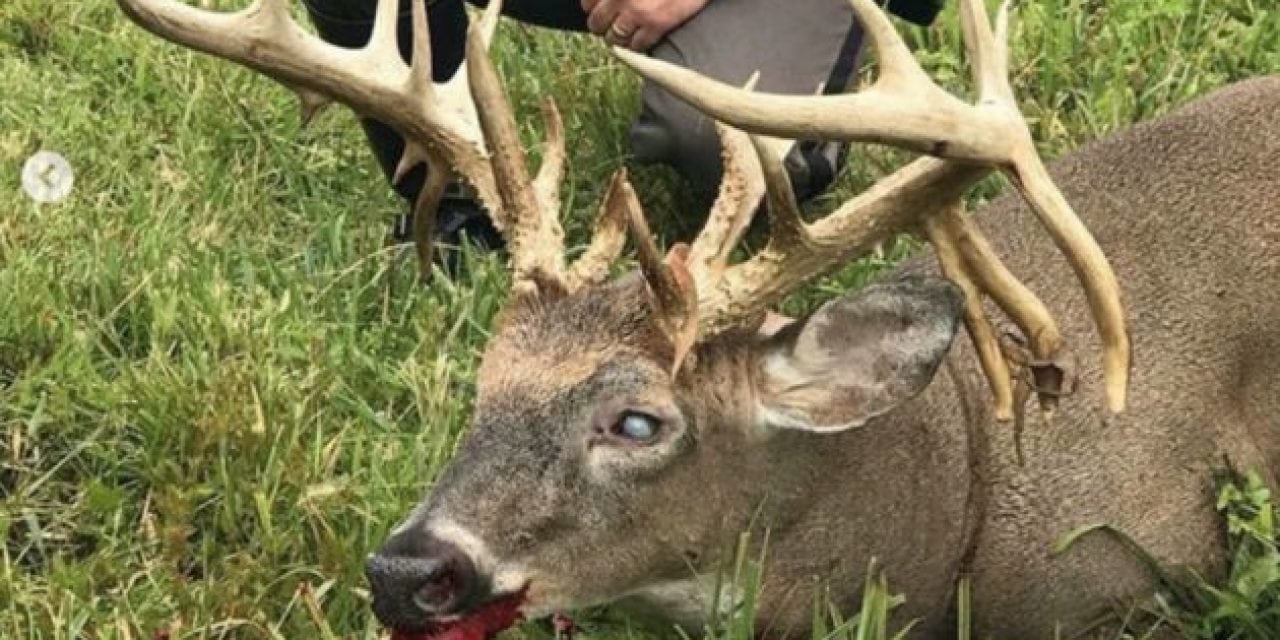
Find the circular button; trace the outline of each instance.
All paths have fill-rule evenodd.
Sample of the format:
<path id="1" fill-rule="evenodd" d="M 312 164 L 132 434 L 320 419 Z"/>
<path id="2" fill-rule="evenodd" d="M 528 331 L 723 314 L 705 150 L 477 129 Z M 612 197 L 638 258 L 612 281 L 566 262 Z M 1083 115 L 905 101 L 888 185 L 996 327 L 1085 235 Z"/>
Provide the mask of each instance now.
<path id="1" fill-rule="evenodd" d="M 24 163 L 22 174 L 22 185 L 25 192 L 36 202 L 50 204 L 60 202 L 68 196 L 74 183 L 74 173 L 67 159 L 55 151 L 38 151 Z"/>

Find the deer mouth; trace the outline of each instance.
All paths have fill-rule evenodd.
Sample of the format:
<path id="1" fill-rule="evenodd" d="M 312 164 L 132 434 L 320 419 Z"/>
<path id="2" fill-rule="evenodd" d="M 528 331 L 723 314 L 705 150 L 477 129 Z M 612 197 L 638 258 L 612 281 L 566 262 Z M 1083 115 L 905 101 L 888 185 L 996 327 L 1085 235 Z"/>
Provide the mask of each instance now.
<path id="1" fill-rule="evenodd" d="M 501 632 L 513 626 L 524 617 L 521 609 L 526 601 L 525 589 L 495 598 L 464 614 L 432 622 L 425 629 L 417 631 L 392 629 L 391 640 L 489 640 Z"/>

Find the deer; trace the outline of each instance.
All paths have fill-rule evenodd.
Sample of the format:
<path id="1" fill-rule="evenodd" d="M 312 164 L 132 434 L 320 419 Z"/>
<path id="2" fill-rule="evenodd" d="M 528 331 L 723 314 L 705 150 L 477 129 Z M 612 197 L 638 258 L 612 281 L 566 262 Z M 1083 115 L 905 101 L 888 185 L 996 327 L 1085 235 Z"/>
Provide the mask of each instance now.
<path id="1" fill-rule="evenodd" d="M 516 622 L 608 603 L 659 624 L 695 631 L 742 606 L 742 592 L 717 577 L 738 534 L 752 532 L 765 575 L 752 616 L 761 637 L 793 637 L 810 631 L 816 598 L 846 613 L 856 610 L 872 559 L 906 600 L 893 613 L 917 639 L 954 634 L 957 580 L 971 582 L 974 632 L 1005 639 L 1102 632 L 1098 622 L 1115 604 L 1149 596 L 1159 585 L 1127 547 L 1111 537 L 1085 537 L 1064 553 L 1050 550 L 1061 535 L 1093 523 L 1112 524 L 1162 562 L 1220 577 L 1227 563 L 1224 533 L 1217 524 L 1210 475 L 1224 461 L 1257 470 L 1274 489 L 1280 456 L 1280 293 L 1280 76 L 1241 81 L 1042 165 L 1008 80 L 1008 3 L 991 20 L 980 0 L 958 3 L 977 99 L 968 103 L 933 84 L 874 1 L 850 0 L 876 53 L 879 77 L 865 90 L 838 96 L 768 96 L 615 48 L 617 58 L 721 122 L 725 171 L 721 192 L 697 238 L 661 253 L 624 171 L 614 174 L 586 249 L 568 265 L 558 216 L 565 159 L 563 126 L 553 102 L 546 102 L 542 166 L 531 176 L 510 106 L 488 53 L 501 6 L 493 1 L 469 33 L 466 68 L 444 84 L 430 78 L 425 11 L 413 4 L 415 54 L 405 62 L 394 45 L 398 0 L 380 0 L 372 38 L 363 50 L 338 49 L 309 35 L 289 17 L 285 0 L 261 0 L 236 14 L 211 13 L 170 0 L 117 0 L 129 17 L 162 38 L 254 68 L 298 92 L 306 117 L 331 100 L 394 125 L 411 141 L 401 168 L 430 161 L 434 174 L 416 209 L 425 222 L 445 180 L 457 176 L 473 184 L 508 240 L 513 284 L 479 365 L 471 426 L 433 488 L 366 561 L 374 614 L 398 638 L 488 638 Z M 889 144 L 921 155 L 812 223 L 800 215 L 779 152 L 796 137 Z M 900 232 L 919 232 L 930 247 L 881 279 L 792 320 L 769 310 L 783 297 Z M 961 197 L 992 171 L 1005 174 L 1015 189 L 969 215 Z M 732 254 L 760 210 L 768 213 L 768 244 L 737 262 Z M 638 268 L 608 277 L 630 237 Z"/>

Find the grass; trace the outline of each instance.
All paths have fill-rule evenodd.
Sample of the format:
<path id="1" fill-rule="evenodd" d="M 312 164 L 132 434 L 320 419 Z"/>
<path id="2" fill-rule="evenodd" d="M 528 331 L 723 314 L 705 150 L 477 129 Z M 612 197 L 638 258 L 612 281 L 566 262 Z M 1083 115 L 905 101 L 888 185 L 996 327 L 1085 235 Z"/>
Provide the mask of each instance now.
<path id="1" fill-rule="evenodd" d="M 290 94 L 246 71 L 178 49 L 135 29 L 108 0 L 4 0 L 0 10 L 0 452 L 0 637 L 17 639 L 377 637 L 359 570 L 360 560 L 419 497 L 449 455 L 468 415 L 474 369 L 490 319 L 503 302 L 506 277 L 499 263 L 479 256 L 468 260 L 468 277 L 452 285 L 416 286 L 411 255 L 383 248 L 383 224 L 402 207 L 387 191 L 351 117 L 336 109 L 301 131 Z M 1046 0 L 1021 7 L 1015 41 L 1015 83 L 1044 152 L 1050 156 L 1237 79 L 1280 69 L 1280 12 L 1267 0 L 1159 0 L 1102 3 L 1095 0 Z M 522 115 L 532 124 L 539 96 L 553 94 L 565 112 L 573 156 L 566 201 L 570 240 L 579 242 L 609 173 L 625 161 L 625 129 L 636 105 L 637 83 L 590 40 L 506 25 L 499 40 L 500 65 Z M 24 158 L 42 148 L 60 150 L 79 174 L 72 198 L 58 205 L 35 205 L 20 192 L 18 174 Z M 949 11 L 937 27 L 908 33 L 930 70 L 952 87 L 964 84 L 955 16 Z M 640 191 L 661 228 L 689 230 L 697 221 L 668 172 L 640 171 Z M 906 250 L 905 244 L 816 286 L 797 306 L 858 284 Z M 858 154 L 840 191 L 846 193 L 887 170 L 891 153 Z M 632 633 L 617 621 L 588 634 L 613 638 Z M 1266 597 L 1248 592 L 1232 606 L 1249 611 Z M 531 624 L 516 633 L 542 638 L 546 632 Z"/>

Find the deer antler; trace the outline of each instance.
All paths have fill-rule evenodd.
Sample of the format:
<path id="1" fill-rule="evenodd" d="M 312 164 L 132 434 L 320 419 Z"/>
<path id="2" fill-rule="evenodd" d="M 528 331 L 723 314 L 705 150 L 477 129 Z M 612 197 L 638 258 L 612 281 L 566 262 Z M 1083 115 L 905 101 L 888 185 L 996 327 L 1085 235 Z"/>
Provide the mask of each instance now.
<path id="1" fill-rule="evenodd" d="M 1104 369 L 1108 407 L 1116 413 L 1124 409 L 1130 363 L 1129 340 L 1115 274 L 1097 244 L 1054 185 L 1039 158 L 1008 81 L 1008 1 L 998 11 L 994 34 L 980 0 L 961 0 L 960 16 L 979 100 L 971 105 L 947 93 L 928 78 L 888 19 L 872 0 L 849 0 L 879 59 L 879 76 L 872 86 L 856 93 L 832 96 L 792 96 L 756 93 L 711 80 L 691 71 L 619 48 L 614 53 L 633 69 L 715 118 L 752 133 L 796 139 L 829 139 L 880 143 L 928 154 L 891 174 L 826 217 L 809 225 L 800 220 L 774 145 L 757 144 L 770 195 L 773 232 L 767 247 L 741 264 L 725 267 L 723 251 L 697 252 L 691 268 L 698 283 L 700 331 L 704 339 L 760 317 L 765 309 L 805 282 L 836 269 L 880 240 L 950 211 L 955 215 L 928 226 L 930 238 L 955 249 L 947 270 L 954 276 L 962 264 L 970 295 L 981 288 L 1009 313 L 1030 338 L 1034 358 L 1053 363 L 1061 346 L 1060 333 L 1041 303 L 1000 264 L 976 228 L 965 224 L 956 209 L 966 189 L 996 168 L 1004 172 L 1019 190 L 1073 267 L 1085 290 L 1104 345 Z M 998 414 L 1008 416 L 1007 370 L 994 363 L 991 342 L 975 324 L 981 305 L 970 299 L 966 316 L 999 401 Z M 719 222 L 713 217 L 706 232 L 720 248 L 725 230 L 745 227 L 745 221 Z"/>
<path id="2" fill-rule="evenodd" d="M 360 115 L 387 123 L 403 135 L 407 144 L 394 178 L 396 182 L 417 165 L 428 161 L 431 172 L 415 207 L 417 238 L 424 271 L 430 266 L 431 225 L 447 182 L 459 178 L 472 185 L 509 245 L 516 282 L 555 283 L 567 290 L 602 278 L 610 261 L 622 250 L 622 224 L 615 207 L 602 209 L 601 232 L 587 253 L 591 260 L 565 271 L 562 232 L 558 219 L 559 193 L 564 173 L 564 135 L 559 113 L 550 101 L 543 106 L 547 132 L 542 165 L 535 180 L 529 177 L 526 157 L 517 135 L 514 116 L 488 52 L 503 3 L 494 0 L 468 34 L 467 65 L 446 82 L 436 84 L 431 75 L 431 46 L 424 2 L 412 2 L 413 58 L 408 64 L 400 56 L 396 35 L 399 0 L 379 0 L 370 41 L 361 49 L 348 49 L 328 44 L 307 32 L 290 17 L 287 0 L 260 0 L 237 13 L 217 13 L 194 8 L 173 0 L 117 0 L 126 14 L 144 28 L 173 42 L 247 66 L 284 84 L 299 96 L 305 121 L 329 101 L 342 102 Z"/>

